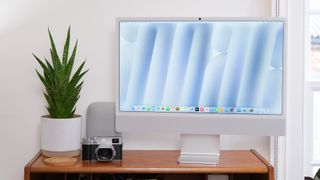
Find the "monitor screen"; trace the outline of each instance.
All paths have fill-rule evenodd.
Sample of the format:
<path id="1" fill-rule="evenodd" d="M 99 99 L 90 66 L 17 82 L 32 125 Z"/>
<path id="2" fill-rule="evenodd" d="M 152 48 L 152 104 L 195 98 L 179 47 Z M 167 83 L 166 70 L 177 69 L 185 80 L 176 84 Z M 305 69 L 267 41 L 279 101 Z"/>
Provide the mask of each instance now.
<path id="1" fill-rule="evenodd" d="M 276 20 L 200 20 L 119 20 L 119 27 L 119 101 L 118 106 L 120 112 L 161 113 L 225 114 L 250 115 L 283 115 L 283 83 L 284 73 L 283 69 L 284 29 L 284 21 Z"/>

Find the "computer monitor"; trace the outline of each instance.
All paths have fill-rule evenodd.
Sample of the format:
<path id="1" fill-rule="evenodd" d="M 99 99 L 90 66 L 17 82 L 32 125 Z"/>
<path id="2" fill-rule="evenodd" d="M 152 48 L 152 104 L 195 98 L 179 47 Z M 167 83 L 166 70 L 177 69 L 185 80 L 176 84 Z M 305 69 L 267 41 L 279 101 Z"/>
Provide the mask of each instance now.
<path id="1" fill-rule="evenodd" d="M 246 18 L 118 18 L 117 22 L 118 32 L 117 39 L 117 52 L 118 58 L 117 69 L 116 130 L 123 132 L 156 132 L 190 134 L 218 134 L 267 135 L 277 136 L 285 134 L 286 107 L 286 77 L 285 44 L 286 24 L 285 19 L 266 18 L 262 19 Z"/>

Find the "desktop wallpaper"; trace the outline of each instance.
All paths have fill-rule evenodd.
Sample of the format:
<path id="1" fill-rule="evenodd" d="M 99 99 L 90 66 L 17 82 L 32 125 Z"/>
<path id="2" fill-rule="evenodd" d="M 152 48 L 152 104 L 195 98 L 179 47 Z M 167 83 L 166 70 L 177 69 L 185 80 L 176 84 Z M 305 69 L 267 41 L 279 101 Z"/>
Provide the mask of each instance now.
<path id="1" fill-rule="evenodd" d="M 284 23 L 280 21 L 160 21 L 131 21 L 120 21 L 119 36 L 120 75 L 119 84 L 120 111 L 180 112 L 201 113 L 233 113 L 256 114 L 282 114 L 283 67 Z"/>

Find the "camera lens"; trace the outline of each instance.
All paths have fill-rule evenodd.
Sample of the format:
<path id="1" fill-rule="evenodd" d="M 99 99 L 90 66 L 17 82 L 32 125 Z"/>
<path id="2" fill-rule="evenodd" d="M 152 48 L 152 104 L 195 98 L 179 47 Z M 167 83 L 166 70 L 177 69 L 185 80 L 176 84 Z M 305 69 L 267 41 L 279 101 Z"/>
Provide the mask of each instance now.
<path id="1" fill-rule="evenodd" d="M 104 141 L 99 144 L 99 145 L 95 150 L 95 154 L 97 162 L 98 161 L 109 161 L 113 160 L 114 156 L 115 158 L 116 152 L 114 148 L 113 145 L 112 145 L 105 141 Z"/>
<path id="2" fill-rule="evenodd" d="M 104 160 L 111 160 L 113 157 L 113 153 L 112 149 L 108 148 L 100 148 L 102 149 L 98 149 L 97 156 L 99 156 L 99 159 Z"/>

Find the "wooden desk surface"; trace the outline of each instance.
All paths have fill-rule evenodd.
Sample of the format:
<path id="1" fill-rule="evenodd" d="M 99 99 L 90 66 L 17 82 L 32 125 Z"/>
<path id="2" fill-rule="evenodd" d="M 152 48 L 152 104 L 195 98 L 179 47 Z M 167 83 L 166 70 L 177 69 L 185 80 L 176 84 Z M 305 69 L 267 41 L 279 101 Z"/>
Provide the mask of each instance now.
<path id="1" fill-rule="evenodd" d="M 39 154 L 25 166 L 25 173 L 262 173 L 273 174 L 273 167 L 255 151 L 251 150 L 221 151 L 220 162 L 218 165 L 196 165 L 184 164 L 182 165 L 177 163 L 177 159 L 179 155 L 179 151 L 145 150 L 125 150 L 123 153 L 123 160 L 104 163 L 86 163 L 79 160 L 76 165 L 59 167 L 46 165 L 43 160 L 43 156 Z"/>

